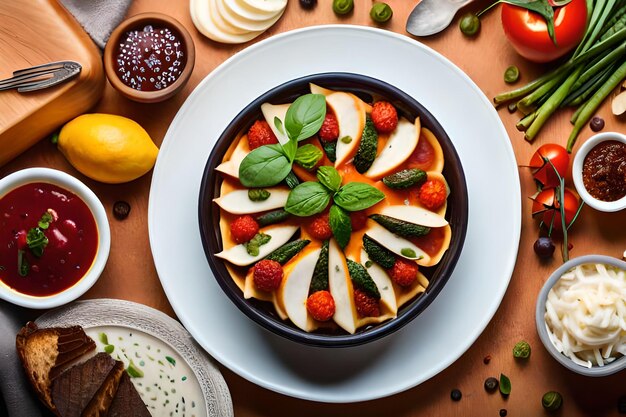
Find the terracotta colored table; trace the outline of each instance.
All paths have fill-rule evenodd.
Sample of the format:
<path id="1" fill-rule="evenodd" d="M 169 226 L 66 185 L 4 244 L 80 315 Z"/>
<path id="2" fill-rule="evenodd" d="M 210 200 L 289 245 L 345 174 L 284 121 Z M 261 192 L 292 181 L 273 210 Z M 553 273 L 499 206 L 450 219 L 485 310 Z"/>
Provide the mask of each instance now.
<path id="1" fill-rule="evenodd" d="M 530 201 L 524 197 L 522 211 L 523 224 L 517 266 L 502 304 L 484 333 L 462 357 L 442 373 L 415 388 L 392 397 L 365 403 L 338 405 L 320 404 L 289 398 L 253 385 L 227 370 L 222 369 L 231 390 L 236 415 L 240 417 L 263 416 L 317 416 L 324 415 L 395 416 L 448 415 L 471 416 L 497 416 L 500 409 L 506 408 L 509 416 L 533 416 L 546 415 L 540 404 L 543 393 L 549 390 L 558 390 L 564 395 L 564 405 L 558 416 L 602 416 L 617 415 L 617 397 L 626 394 L 623 374 L 601 379 L 588 379 L 566 371 L 549 356 L 540 343 L 534 327 L 534 311 L 536 295 L 549 273 L 562 263 L 558 252 L 550 262 L 540 262 L 533 252 L 532 245 L 538 234 L 538 225 L 530 216 Z M 155 270 L 148 243 L 147 210 L 150 182 L 150 175 L 125 185 L 103 185 L 85 178 L 76 172 L 48 141 L 43 141 L 0 170 L 0 177 L 19 169 L 34 166 L 45 166 L 64 170 L 84 180 L 100 196 L 109 213 L 115 200 L 127 200 L 132 206 L 130 217 L 121 223 L 111 216 L 112 246 L 110 259 L 103 275 L 85 298 L 109 297 L 131 300 L 151 306 L 173 315 L 173 311 L 162 289 Z M 190 30 L 196 43 L 196 65 L 190 83 L 182 93 L 163 104 L 143 105 L 125 100 L 109 86 L 94 111 L 119 114 L 134 119 L 146 128 L 159 145 L 171 121 L 186 97 L 201 80 L 224 60 L 248 45 L 233 46 L 217 44 L 199 35 L 190 20 L 187 1 L 166 1 L 136 0 L 129 11 L 129 16 L 146 11 L 158 11 L 174 16 Z M 546 67 L 528 63 L 516 55 L 505 40 L 497 9 L 484 17 L 480 35 L 474 39 L 463 38 L 454 21 L 451 28 L 439 35 L 420 40 L 444 55 L 465 71 L 489 98 L 508 88 L 503 81 L 504 69 L 513 63 L 521 69 L 523 83 L 544 71 Z M 603 214 L 586 207 L 569 237 L 574 245 L 571 256 L 596 253 L 621 257 L 626 247 L 626 213 Z M 302 10 L 296 0 L 291 0 L 283 17 L 272 29 L 258 39 L 263 39 L 280 32 L 311 25 L 338 23 L 373 25 L 368 15 L 371 1 L 358 0 L 353 14 L 341 20 L 331 11 L 331 0 L 319 0 L 317 8 L 309 12 Z M 519 165 L 524 165 L 538 146 L 548 142 L 565 143 L 571 127 L 567 113 L 551 119 L 533 145 L 527 144 L 515 127 L 518 117 L 501 108 L 500 115 L 508 131 Z M 394 10 L 393 20 L 384 28 L 403 34 L 407 17 L 416 1 L 402 0 L 386 0 Z M 512 393 L 508 399 L 484 392 L 483 383 L 488 376 L 498 376 L 502 371 L 512 380 Z M 605 131 L 626 131 L 626 119 L 613 117 L 607 104 L 597 113 L 606 120 Z M 523 363 L 514 361 L 511 351 L 515 343 L 522 339 L 529 341 L 533 349 L 530 360 Z M 527 169 L 519 167 L 523 197 L 533 195 L 535 188 Z M 461 402 L 450 401 L 450 390 L 457 387 L 464 393 Z M 485 152 L 485 161 L 489 159 L 489 150 L 480 148 L 481 137 L 476 137 L 477 152 Z M 579 144 L 593 133 L 586 127 L 579 138 Z M 493 190 L 495 211 L 498 204 L 498 190 Z M 472 7 L 478 9 L 490 1 L 480 1 Z M 490 364 L 483 364 L 483 358 L 491 355 Z"/>

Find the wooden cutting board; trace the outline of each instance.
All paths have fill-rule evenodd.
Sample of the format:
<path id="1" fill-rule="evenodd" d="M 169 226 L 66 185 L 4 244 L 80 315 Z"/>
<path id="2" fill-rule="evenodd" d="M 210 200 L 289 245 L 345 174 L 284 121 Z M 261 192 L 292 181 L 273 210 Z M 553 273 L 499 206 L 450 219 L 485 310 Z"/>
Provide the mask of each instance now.
<path id="1" fill-rule="evenodd" d="M 69 81 L 47 89 L 26 93 L 18 93 L 14 90 L 0 91 L 0 166 L 4 164 L 43 138 L 47 136 L 67 121 L 86 111 L 100 99 L 104 88 L 105 80 L 100 51 L 69 12 L 55 0 L 31 0 L 27 2 L 11 0 L 0 0 L 0 79 L 8 78 L 16 70 L 55 61 L 72 60 L 81 63 L 82 70 L 79 76 Z"/>

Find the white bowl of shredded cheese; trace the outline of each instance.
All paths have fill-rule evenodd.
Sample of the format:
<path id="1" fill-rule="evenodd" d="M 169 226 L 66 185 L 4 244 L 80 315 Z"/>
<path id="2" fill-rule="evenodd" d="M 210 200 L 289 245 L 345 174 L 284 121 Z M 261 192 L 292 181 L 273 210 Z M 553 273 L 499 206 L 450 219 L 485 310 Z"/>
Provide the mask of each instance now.
<path id="1" fill-rule="evenodd" d="M 536 321 L 538 334 L 547 350 L 556 360 L 569 369 L 580 374 L 590 376 L 606 376 L 617 372 L 626 368 L 626 262 L 608 256 L 596 255 L 587 255 L 570 260 L 557 269 L 548 279 L 539 293 L 536 309 Z"/>

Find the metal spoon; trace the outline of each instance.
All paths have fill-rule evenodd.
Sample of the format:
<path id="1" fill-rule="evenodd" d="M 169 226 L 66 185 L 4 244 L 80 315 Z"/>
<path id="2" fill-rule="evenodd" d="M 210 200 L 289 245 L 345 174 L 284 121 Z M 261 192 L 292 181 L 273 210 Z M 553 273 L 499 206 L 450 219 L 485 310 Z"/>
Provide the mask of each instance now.
<path id="1" fill-rule="evenodd" d="M 418 36 L 427 36 L 435 34 L 446 28 L 451 22 L 457 11 L 474 0 L 422 0 L 414 9 L 411 13 L 407 21 L 406 30 L 413 35 Z"/>

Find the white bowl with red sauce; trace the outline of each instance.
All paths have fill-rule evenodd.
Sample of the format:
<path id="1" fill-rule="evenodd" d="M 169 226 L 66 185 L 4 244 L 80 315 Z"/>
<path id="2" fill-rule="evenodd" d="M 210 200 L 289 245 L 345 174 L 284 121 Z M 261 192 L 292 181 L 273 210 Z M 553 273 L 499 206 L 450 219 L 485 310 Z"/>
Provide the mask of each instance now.
<path id="1" fill-rule="evenodd" d="M 105 209 L 96 195 L 81 181 L 64 172 L 46 168 L 29 168 L 14 173 L 0 179 L 0 266 L 0 298 L 20 306 L 37 309 L 45 309 L 59 306 L 75 300 L 92 287 L 104 269 L 110 250 L 110 231 Z"/>
<path id="2" fill-rule="evenodd" d="M 572 170 L 573 181 L 577 191 L 584 202 L 596 210 L 604 212 L 616 212 L 626 208 L 626 135 L 615 132 L 603 132 L 588 139 L 580 148 L 574 158 Z"/>

